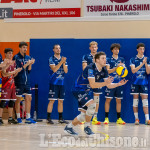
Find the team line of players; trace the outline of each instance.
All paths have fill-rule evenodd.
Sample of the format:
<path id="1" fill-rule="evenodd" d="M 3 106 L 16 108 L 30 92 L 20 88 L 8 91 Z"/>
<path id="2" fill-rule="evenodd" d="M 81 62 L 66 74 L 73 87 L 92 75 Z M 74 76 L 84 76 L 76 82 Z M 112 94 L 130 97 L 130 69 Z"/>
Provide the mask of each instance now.
<path id="1" fill-rule="evenodd" d="M 60 45 L 57 44 L 53 46 L 54 56 L 50 57 L 49 61 L 50 71 L 50 79 L 49 102 L 47 110 L 47 122 L 51 124 L 55 123 L 51 119 L 51 114 L 53 109 L 53 105 L 56 99 L 58 102 L 59 122 L 68 124 L 65 128 L 64 131 L 70 134 L 77 134 L 73 129 L 74 126 L 81 123 L 85 121 L 85 126 L 84 130 L 88 135 L 93 133 L 90 127 L 90 122 L 93 115 L 92 124 L 101 124 L 97 120 L 97 116 L 99 105 L 99 96 L 102 92 L 101 88 L 106 86 L 105 118 L 104 124 L 108 124 L 109 122 L 108 116 L 109 112 L 110 101 L 114 96 L 116 98 L 117 106 L 117 124 L 125 124 L 120 115 L 121 109 L 121 100 L 123 97 L 123 86 L 127 81 L 122 79 L 117 76 L 115 71 L 118 66 L 125 65 L 125 60 L 121 57 L 118 56 L 120 48 L 120 44 L 115 43 L 111 45 L 112 57 L 106 59 L 106 54 L 103 52 L 97 52 L 98 48 L 98 42 L 92 41 L 89 45 L 89 49 L 92 50 L 90 54 L 83 56 L 82 64 L 83 70 L 82 74 L 80 75 L 75 83 L 73 90 L 73 94 L 78 101 L 79 105 L 79 109 L 81 112 L 69 125 L 63 118 L 63 102 L 65 93 L 64 84 L 64 79 L 65 75 L 68 71 L 66 57 L 61 56 L 61 50 Z M 12 118 L 12 109 L 14 105 L 14 100 L 16 100 L 15 104 L 17 115 L 17 122 L 22 123 L 20 116 L 20 101 L 23 94 L 25 94 L 27 116 L 26 123 L 37 123 L 30 118 L 31 100 L 30 81 L 29 76 L 32 64 L 36 61 L 26 54 L 28 44 L 22 41 L 19 45 L 20 51 L 17 55 L 14 56 L 13 61 L 12 60 L 13 53 L 12 49 L 5 49 L 5 57 L 4 61 L 0 65 L 2 69 L 2 93 L 0 107 L 0 119 L 1 121 L 2 111 L 3 107 L 6 100 L 9 100 L 9 119 L 10 123 L 15 122 Z M 142 42 L 137 45 L 137 56 L 131 59 L 130 64 L 133 75 L 133 83 L 131 87 L 131 94 L 133 94 L 133 107 L 135 118 L 135 124 L 139 124 L 138 113 L 138 109 L 139 93 L 142 98 L 143 108 L 145 115 L 146 120 L 146 124 L 150 124 L 149 118 L 148 105 L 148 81 L 147 76 L 150 72 L 150 65 L 149 58 L 144 56 L 145 46 Z M 17 101 L 15 95 L 15 85 L 16 87 L 16 91 Z M 13 81 L 15 76 L 15 82 Z M 9 88 L 10 92 L 7 91 Z"/>

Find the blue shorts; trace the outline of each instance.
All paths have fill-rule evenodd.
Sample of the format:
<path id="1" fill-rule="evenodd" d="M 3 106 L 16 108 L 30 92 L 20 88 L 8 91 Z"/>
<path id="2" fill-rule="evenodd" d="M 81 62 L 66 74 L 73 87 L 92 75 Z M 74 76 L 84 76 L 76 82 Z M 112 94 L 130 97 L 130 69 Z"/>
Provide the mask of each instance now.
<path id="1" fill-rule="evenodd" d="M 131 86 L 131 90 L 130 94 L 133 95 L 135 94 L 148 95 L 148 85 L 136 85 L 132 84 Z"/>
<path id="2" fill-rule="evenodd" d="M 123 99 L 123 86 L 120 86 L 112 89 L 106 88 L 105 94 L 105 98 L 113 98 L 114 97 L 119 99 Z"/>
<path id="3" fill-rule="evenodd" d="M 74 98 L 75 97 L 78 101 L 78 110 L 80 111 L 81 110 L 85 110 L 86 111 L 87 110 L 87 106 L 86 105 L 89 101 L 93 100 L 93 92 L 91 91 L 85 91 L 87 92 L 83 91 L 73 91 Z"/>
<path id="4" fill-rule="evenodd" d="M 29 84 L 25 85 L 19 84 L 21 85 L 18 84 L 14 86 L 16 86 L 16 96 L 18 97 L 22 97 L 22 95 L 31 95 L 31 89 Z"/>
<path id="5" fill-rule="evenodd" d="M 49 98 L 48 96 L 49 100 L 55 100 L 59 99 L 60 100 L 64 100 L 65 92 L 64 85 L 56 85 L 50 84 L 49 87 Z"/>
<path id="6" fill-rule="evenodd" d="M 102 94 L 102 88 L 94 88 L 93 91 L 93 93 L 98 94 Z"/>

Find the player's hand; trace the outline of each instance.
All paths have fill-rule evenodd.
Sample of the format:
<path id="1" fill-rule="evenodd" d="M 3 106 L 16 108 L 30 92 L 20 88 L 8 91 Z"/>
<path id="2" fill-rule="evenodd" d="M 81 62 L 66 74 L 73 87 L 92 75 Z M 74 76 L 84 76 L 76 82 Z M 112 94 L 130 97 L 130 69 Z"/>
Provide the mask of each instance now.
<path id="1" fill-rule="evenodd" d="M 143 62 L 145 65 L 147 62 L 147 57 L 144 57 Z"/>
<path id="2" fill-rule="evenodd" d="M 128 80 L 123 79 L 119 82 L 119 86 L 125 85 L 128 81 Z"/>
<path id="3" fill-rule="evenodd" d="M 34 64 L 35 63 L 35 59 L 33 57 L 30 62 L 30 64 Z"/>
<path id="4" fill-rule="evenodd" d="M 105 81 L 107 85 L 112 83 L 114 81 L 114 77 L 110 76 L 105 80 Z"/>
<path id="5" fill-rule="evenodd" d="M 122 63 L 120 63 L 116 66 L 119 67 L 120 66 L 124 66 L 126 64 Z"/>
<path id="6" fill-rule="evenodd" d="M 61 63 L 66 63 L 66 59 L 68 58 L 62 56 L 61 61 L 63 62 Z"/>

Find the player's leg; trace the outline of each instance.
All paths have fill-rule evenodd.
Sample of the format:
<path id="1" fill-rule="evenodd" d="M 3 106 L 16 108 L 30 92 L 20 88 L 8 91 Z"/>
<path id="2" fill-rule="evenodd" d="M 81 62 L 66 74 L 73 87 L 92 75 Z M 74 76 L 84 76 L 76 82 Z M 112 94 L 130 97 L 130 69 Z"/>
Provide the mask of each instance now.
<path id="1" fill-rule="evenodd" d="M 106 88 L 105 95 L 106 100 L 105 103 L 105 117 L 104 124 L 107 124 L 105 125 L 109 124 L 109 115 L 110 103 L 114 96 L 115 90 L 116 89 L 112 89 Z"/>
<path id="2" fill-rule="evenodd" d="M 8 123 L 11 124 L 18 124 L 18 122 L 13 119 L 13 111 L 15 103 L 13 100 L 10 100 L 8 104 L 8 117 L 9 115 Z"/>
<path id="3" fill-rule="evenodd" d="M 5 100 L 1 100 L 0 103 L 0 125 L 3 125 L 4 123 L 2 119 L 3 110 L 5 106 L 6 101 Z"/>
<path id="4" fill-rule="evenodd" d="M 110 106 L 110 103 L 112 99 L 110 96 L 110 98 L 106 98 L 105 105 L 105 119 L 104 124 L 107 124 L 105 125 L 109 124 L 109 119 L 108 118 Z"/>
<path id="5" fill-rule="evenodd" d="M 22 85 L 16 85 L 16 95 L 15 108 L 16 112 L 17 120 L 19 124 L 23 124 L 20 114 L 20 104 L 22 97 L 23 92 L 24 90 L 24 86 Z"/>
<path id="6" fill-rule="evenodd" d="M 149 111 L 148 106 L 149 108 L 148 101 L 148 86 L 146 85 L 142 85 L 141 88 L 140 94 L 142 99 L 143 109 L 145 116 L 145 121 L 146 119 L 145 123 L 146 125 L 150 125 L 149 115 Z"/>
<path id="7" fill-rule="evenodd" d="M 31 113 L 30 115 L 31 108 L 32 94 L 31 95 L 30 85 L 26 85 L 24 88 L 24 93 L 23 93 L 25 96 L 25 104 L 26 118 L 25 123 L 30 124 L 34 124 L 37 122 L 35 121 L 32 119 L 31 118 Z"/>
<path id="8" fill-rule="evenodd" d="M 138 114 L 138 110 L 139 96 L 140 87 L 137 85 L 131 85 L 131 95 L 133 95 L 133 108 L 135 119 L 135 125 L 139 125 L 139 119 Z"/>
<path id="9" fill-rule="evenodd" d="M 97 116 L 99 107 L 100 95 L 100 94 L 95 92 L 94 95 L 94 100 L 96 104 L 96 107 L 94 115 L 92 120 L 92 124 L 95 125 L 100 125 L 101 123 L 101 122 L 97 120 Z M 99 88 L 99 90 L 100 90 L 100 89 Z"/>
<path id="10" fill-rule="evenodd" d="M 51 118 L 51 114 L 53 109 L 53 105 L 54 103 L 58 98 L 57 94 L 58 96 L 58 90 L 56 85 L 54 85 L 50 84 L 49 87 L 49 94 L 48 99 L 49 101 L 47 109 L 47 123 L 50 124 L 54 124 L 54 123 Z"/>
<path id="11" fill-rule="evenodd" d="M 66 132 L 73 135 L 77 135 L 77 134 L 73 129 L 73 127 L 79 124 L 79 123 L 84 121 L 85 119 L 86 121 L 84 130 L 89 136 L 89 134 L 93 134 L 92 130 L 90 128 L 90 123 L 91 119 L 94 114 L 96 106 L 96 103 L 93 101 L 92 96 L 93 98 L 93 94 L 90 90 L 90 92 L 76 91 L 74 91 L 73 94 L 74 95 L 77 100 L 78 98 L 78 107 L 80 108 L 78 108 L 81 112 L 70 124 L 66 125 L 65 129 L 63 130 Z"/>
<path id="12" fill-rule="evenodd" d="M 126 123 L 122 120 L 121 115 L 121 101 L 123 98 L 123 86 L 119 87 L 117 87 L 115 92 L 116 104 L 117 118 L 117 122 L 115 123 L 120 124 L 124 125 Z"/>
<path id="13" fill-rule="evenodd" d="M 91 135 L 94 134 L 90 127 L 90 123 L 91 119 L 94 114 L 96 107 L 96 102 L 95 104 L 94 100 L 92 100 L 88 102 L 85 106 L 87 106 L 87 108 L 85 116 L 85 121 L 86 121 L 84 125 L 84 130 L 87 135 Z"/>
<path id="14" fill-rule="evenodd" d="M 65 90 L 64 85 L 59 85 L 58 88 L 59 88 L 58 97 L 58 109 L 59 117 L 59 121 L 57 122 L 61 123 L 65 123 L 68 124 L 69 122 L 64 120 L 63 117 L 63 103 L 65 94 Z"/>

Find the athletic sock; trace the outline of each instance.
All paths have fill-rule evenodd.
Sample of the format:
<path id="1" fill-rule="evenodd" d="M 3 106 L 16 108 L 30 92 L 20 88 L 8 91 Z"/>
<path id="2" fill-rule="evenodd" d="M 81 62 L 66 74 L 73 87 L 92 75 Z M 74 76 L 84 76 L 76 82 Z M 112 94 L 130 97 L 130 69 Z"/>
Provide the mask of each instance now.
<path id="1" fill-rule="evenodd" d="M 98 112 L 95 112 L 93 117 L 94 117 L 98 118 L 97 117 Z"/>
<path id="2" fill-rule="evenodd" d="M 63 119 L 62 114 L 63 113 L 59 113 L 59 120 L 62 120 Z"/>
<path id="3" fill-rule="evenodd" d="M 145 114 L 145 118 L 147 122 L 149 119 L 149 114 Z"/>
<path id="4" fill-rule="evenodd" d="M 138 117 L 138 113 L 136 113 L 138 112 L 134 113 L 135 119 L 140 119 Z"/>
<path id="5" fill-rule="evenodd" d="M 105 117 L 108 118 L 109 112 L 105 112 Z"/>
<path id="6" fill-rule="evenodd" d="M 30 117 L 30 113 L 26 113 L 26 119 L 29 119 Z"/>
<path id="7" fill-rule="evenodd" d="M 20 113 L 16 113 L 17 117 L 17 119 L 20 118 Z"/>
<path id="8" fill-rule="evenodd" d="M 47 113 L 47 119 L 51 119 L 51 113 Z"/>
<path id="9" fill-rule="evenodd" d="M 117 112 L 117 117 L 119 120 L 120 116 L 120 112 Z"/>

